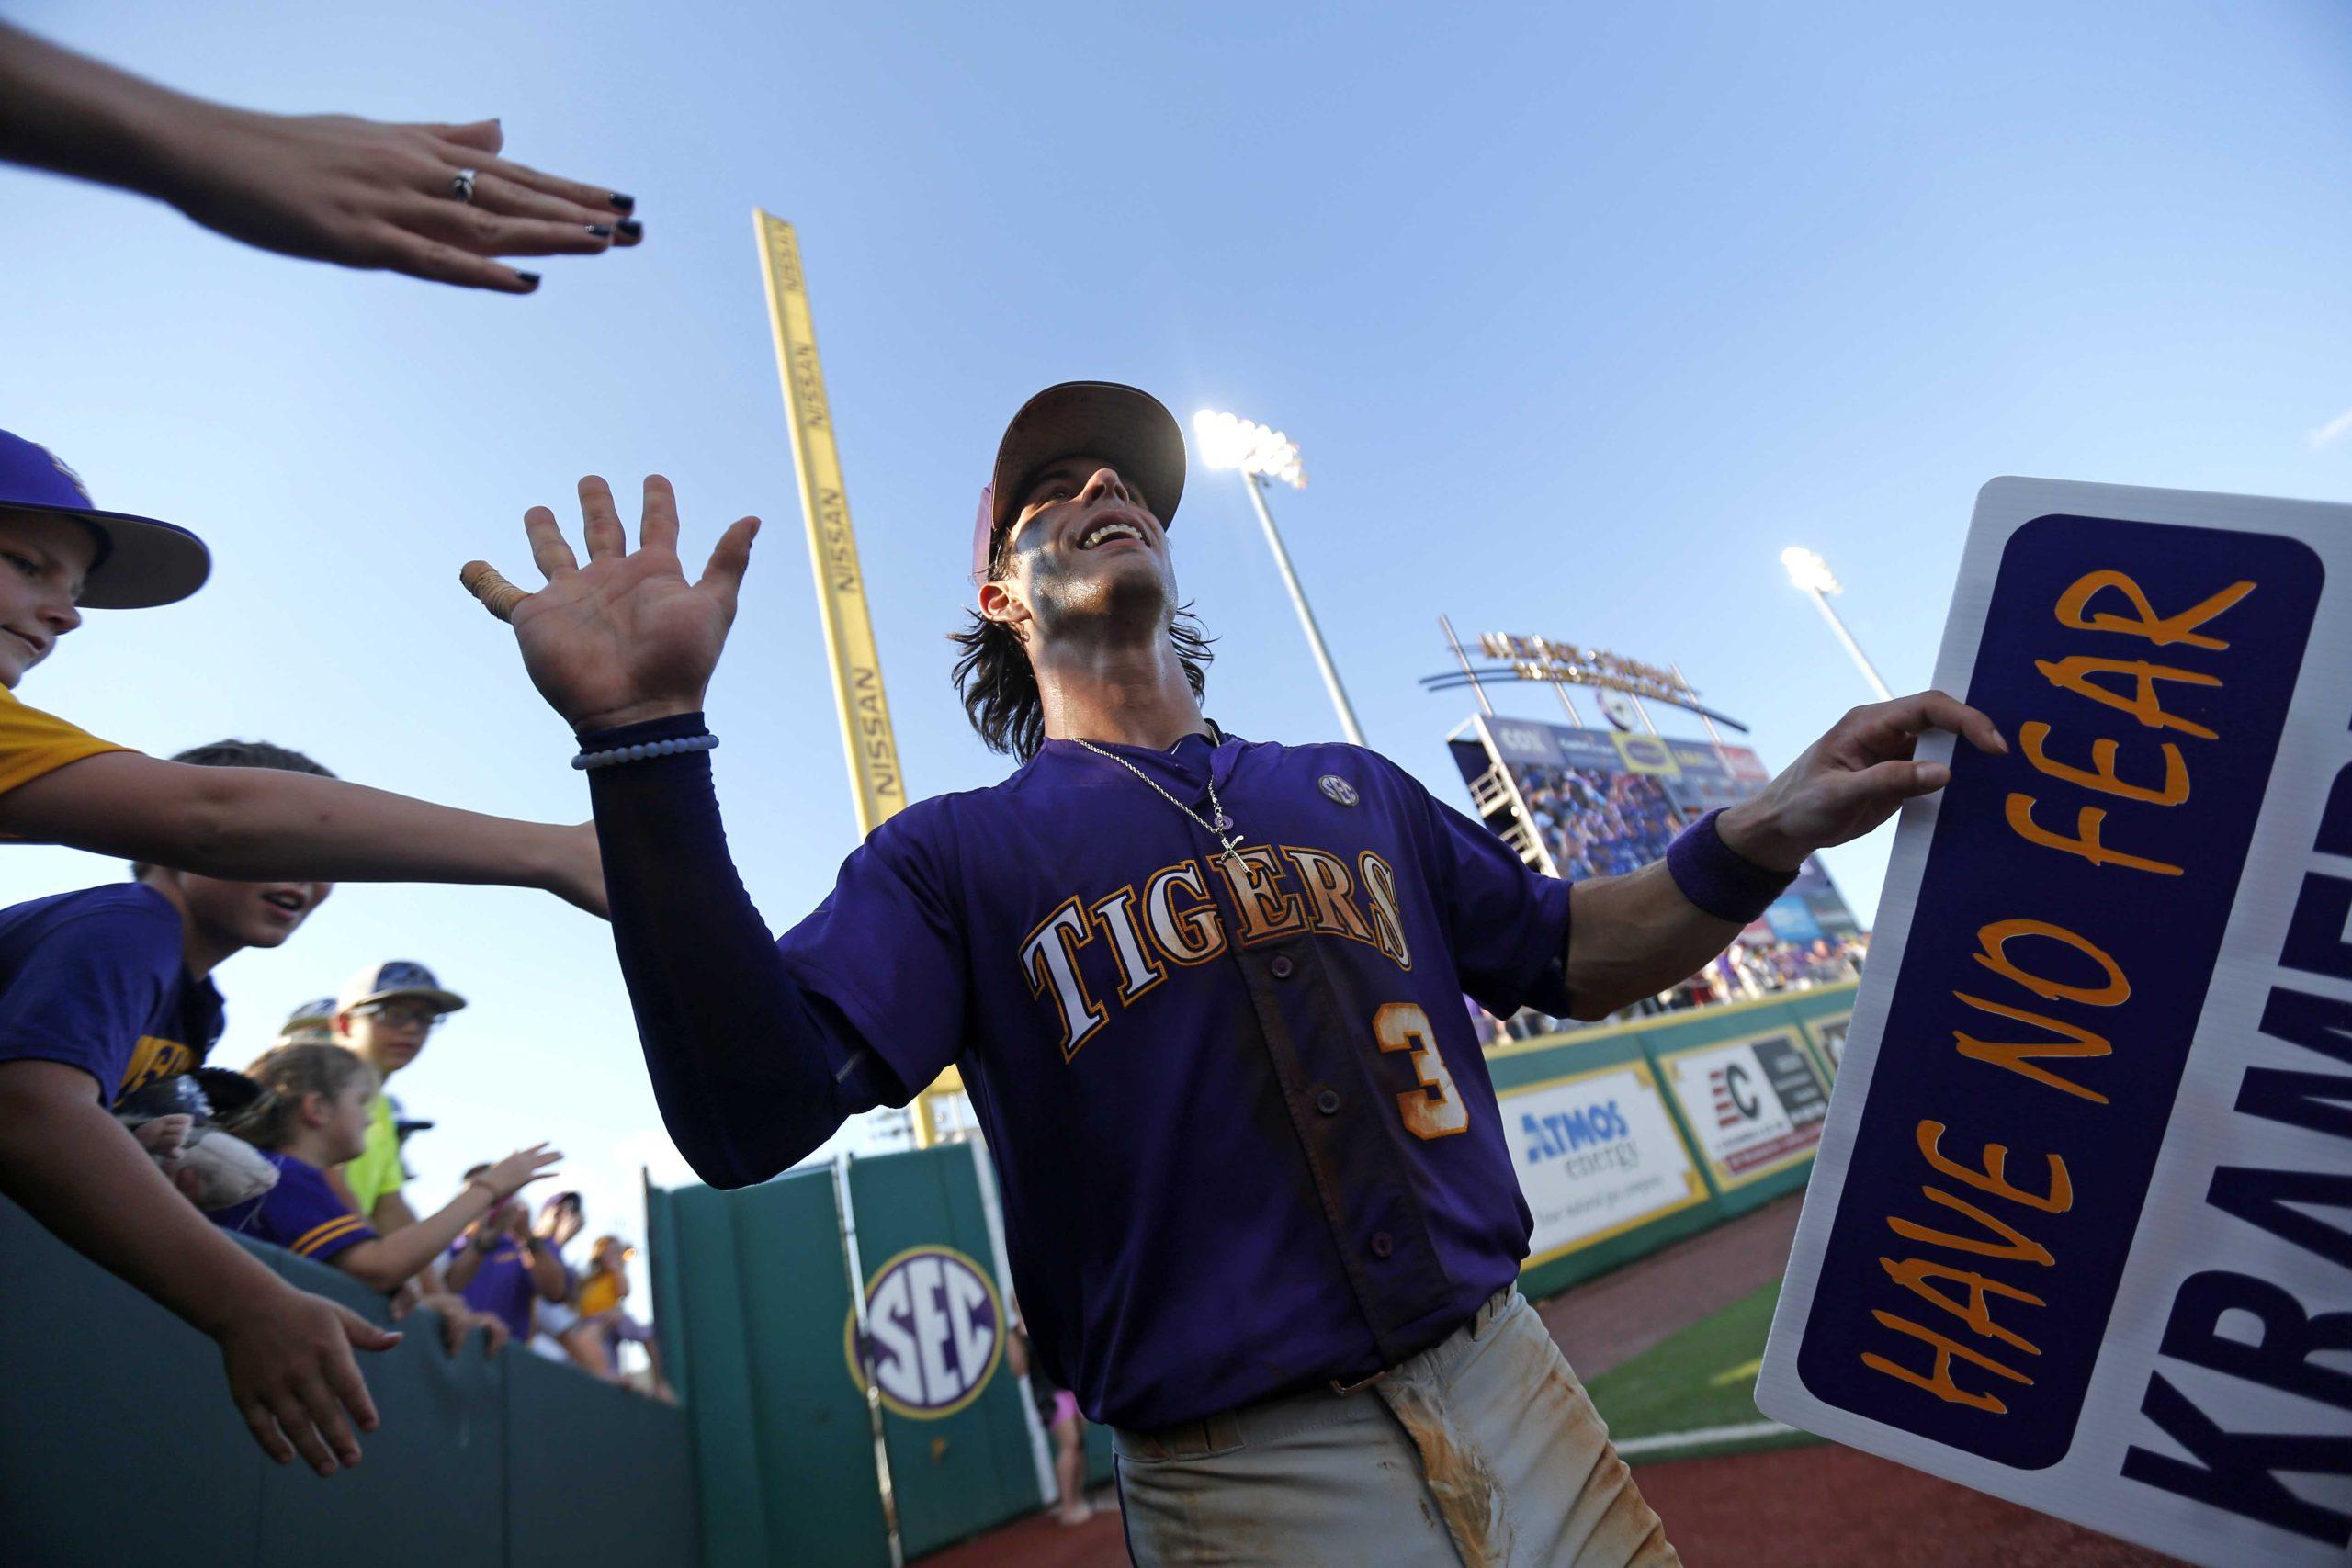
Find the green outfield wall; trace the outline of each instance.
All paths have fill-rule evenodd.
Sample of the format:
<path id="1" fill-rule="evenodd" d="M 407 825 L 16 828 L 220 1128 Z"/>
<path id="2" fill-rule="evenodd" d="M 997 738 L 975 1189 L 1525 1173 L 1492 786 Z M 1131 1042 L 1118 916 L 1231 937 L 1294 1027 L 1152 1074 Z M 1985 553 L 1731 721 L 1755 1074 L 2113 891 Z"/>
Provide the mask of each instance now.
<path id="1" fill-rule="evenodd" d="M 1486 1061 L 1536 1225 L 1521 1291 L 1539 1300 L 1804 1186 L 1810 1169 L 1857 985 L 1849 982 L 1511 1043 L 1487 1053 Z"/>
<path id="2" fill-rule="evenodd" d="M 1807 1178 L 1855 987 L 1849 983 L 1512 1043 L 1484 1056 L 1536 1226 L 1521 1288 L 1543 1298 L 1800 1188 Z M 886 1515 L 872 1418 L 856 1362 L 841 1212 L 831 1171 L 820 1168 L 733 1192 L 694 1187 L 648 1193 L 653 1286 L 666 1362 L 686 1403 L 709 1568 L 816 1563 L 879 1568 L 888 1562 Z M 872 1314 L 885 1454 L 905 1553 L 910 1559 L 1045 1506 L 1052 1480 L 1041 1468 L 1043 1433 L 1001 1350 L 1010 1282 L 990 1176 L 976 1145 L 958 1145 L 852 1162 L 849 1205 Z M 1090 1473 L 1109 1475 L 1107 1436 L 1089 1428 Z"/>
<path id="3" fill-rule="evenodd" d="M 360 1359 L 382 1426 L 364 1439 L 364 1463 L 323 1481 L 300 1465 L 279 1468 L 262 1456 L 229 1398 L 215 1345 L 57 1241 L 15 1205 L 0 1199 L 0 1564 L 285 1564 L 398 1562 L 423 1568 L 574 1568 L 608 1562 L 693 1562 L 701 1546 L 684 1414 L 515 1348 L 486 1359 L 477 1336 L 454 1360 L 444 1354 L 437 1319 L 413 1314 L 398 1348 Z M 283 1278 L 385 1322 L 384 1300 L 335 1271 L 262 1244 L 245 1244 Z"/>

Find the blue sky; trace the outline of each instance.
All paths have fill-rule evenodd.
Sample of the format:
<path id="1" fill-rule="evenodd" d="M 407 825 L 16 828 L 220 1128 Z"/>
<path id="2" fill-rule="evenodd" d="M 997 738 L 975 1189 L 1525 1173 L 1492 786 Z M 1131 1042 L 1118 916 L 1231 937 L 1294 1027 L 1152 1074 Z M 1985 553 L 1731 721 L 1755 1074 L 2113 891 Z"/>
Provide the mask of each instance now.
<path id="1" fill-rule="evenodd" d="M 1775 560 L 1791 542 L 1821 549 L 1846 582 L 1849 624 L 1898 690 L 1926 682 L 1975 488 L 2003 472 L 2344 500 L 2352 495 L 2346 166 L 2352 29 L 2335 5 L 1668 7 L 454 6 L 331 7 L 249 3 L 14 5 L 12 20 L 192 91 L 253 106 L 433 120 L 503 115 L 514 158 L 636 192 L 649 236 L 641 251 L 552 264 L 536 299 L 481 297 L 243 252 L 135 197 L 2 170 L 0 424 L 55 446 L 109 506 L 181 520 L 214 544 L 214 582 L 182 607 L 96 615 L 19 693 L 107 736 L 160 752 L 233 732 L 304 747 L 346 776 L 491 811 L 563 819 L 586 813 L 565 729 L 524 681 L 509 638 L 457 590 L 456 567 L 485 553 L 524 579 L 519 513 L 598 470 L 626 490 L 653 468 L 678 483 L 692 551 L 744 511 L 769 520 L 710 708 L 735 852 L 772 925 L 816 903 L 854 834 L 748 216 L 760 204 L 798 225 L 903 761 L 917 795 L 986 784 L 1006 771 L 969 733 L 945 681 L 975 497 L 1005 417 L 1038 386 L 1099 375 L 1281 425 L 1302 444 L 1312 486 L 1274 504 L 1371 741 L 1459 803 L 1442 739 L 1469 705 L 1415 685 L 1448 660 L 1436 624 L 1554 635 L 1681 668 L 1780 766 L 1866 692 Z M 544 1135 L 570 1150 L 596 1227 L 634 1228 L 637 1166 L 673 1177 L 602 927 L 522 892 L 348 886 L 285 950 L 226 965 L 231 1065 L 254 1055 L 287 1009 L 375 958 L 418 957 L 475 1000 L 395 1088 L 439 1127 L 413 1145 L 425 1202 L 442 1201 L 465 1164 Z M 1209 711 L 1251 738 L 1327 738 L 1334 721 L 1236 480 L 1195 470 L 1173 537 L 1181 577 L 1218 642 Z M 66 852 L 15 849 L 0 884 L 9 900 L 114 877 L 118 867 Z M 1828 857 L 1867 918 L 1885 863 L 1886 835 Z M 1556 716 L 1532 690 L 1505 710 Z"/>

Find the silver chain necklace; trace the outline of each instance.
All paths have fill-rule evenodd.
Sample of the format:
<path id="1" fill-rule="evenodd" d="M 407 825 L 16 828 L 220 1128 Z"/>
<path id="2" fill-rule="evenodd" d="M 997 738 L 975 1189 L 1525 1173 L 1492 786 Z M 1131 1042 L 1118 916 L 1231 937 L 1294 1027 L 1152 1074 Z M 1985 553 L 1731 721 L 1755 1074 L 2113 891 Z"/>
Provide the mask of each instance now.
<path id="1" fill-rule="evenodd" d="M 1121 765 L 1216 839 L 1228 856 L 1238 855 L 1240 836 L 1232 818 L 1224 811 L 1215 787 L 1212 767 L 1207 788 L 1215 818 L 1205 820 L 1195 811 L 1185 805 L 1134 763 L 1081 738 L 1073 736 L 1071 739 L 1091 752 Z"/>

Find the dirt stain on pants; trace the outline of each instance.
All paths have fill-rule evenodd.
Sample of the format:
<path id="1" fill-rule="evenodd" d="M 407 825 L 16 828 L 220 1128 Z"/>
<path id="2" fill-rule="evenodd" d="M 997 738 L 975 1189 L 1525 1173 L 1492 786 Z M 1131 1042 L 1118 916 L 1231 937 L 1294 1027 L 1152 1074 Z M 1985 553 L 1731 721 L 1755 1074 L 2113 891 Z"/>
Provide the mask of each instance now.
<path id="1" fill-rule="evenodd" d="M 1420 1384 L 1392 1377 L 1374 1386 L 1410 1438 L 1421 1458 L 1424 1481 L 1465 1568 L 1502 1568 L 1511 1561 L 1512 1534 L 1499 1486 L 1483 1455 L 1454 1430 L 1441 1402 Z"/>
<path id="2" fill-rule="evenodd" d="M 1576 1375 L 1523 1298 L 1501 1292 L 1464 1329 L 1353 1394 L 1306 1393 L 1260 1403 L 1160 1433 L 1114 1433 L 1128 1545 L 1138 1568 L 1219 1564 L 1240 1568 L 1679 1568 L 1680 1562 Z"/>

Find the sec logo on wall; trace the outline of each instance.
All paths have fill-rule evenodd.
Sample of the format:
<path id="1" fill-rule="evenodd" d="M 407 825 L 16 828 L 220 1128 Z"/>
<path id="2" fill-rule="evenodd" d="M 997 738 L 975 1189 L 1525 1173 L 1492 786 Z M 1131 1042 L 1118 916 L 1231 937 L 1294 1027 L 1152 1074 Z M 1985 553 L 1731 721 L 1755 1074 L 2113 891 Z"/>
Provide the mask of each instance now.
<path id="1" fill-rule="evenodd" d="M 940 1246 L 919 1246 L 895 1255 L 871 1274 L 866 1289 L 868 1334 L 876 1378 L 884 1405 L 895 1415 L 919 1419 L 938 1419 L 963 1410 L 985 1391 L 1001 1359 L 1005 1316 L 998 1292 L 987 1271 L 961 1251 Z M 845 1314 L 844 1351 L 851 1380 L 864 1390 L 854 1312 Z"/>

